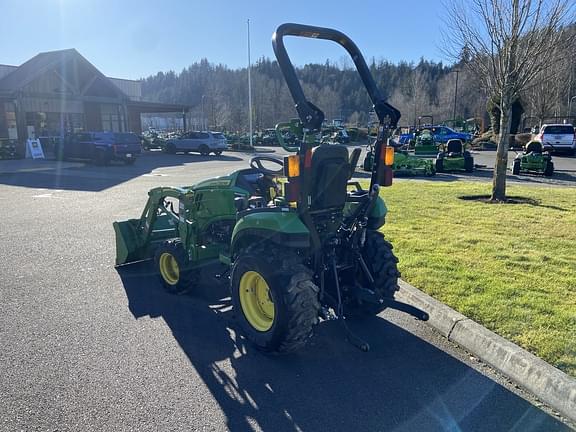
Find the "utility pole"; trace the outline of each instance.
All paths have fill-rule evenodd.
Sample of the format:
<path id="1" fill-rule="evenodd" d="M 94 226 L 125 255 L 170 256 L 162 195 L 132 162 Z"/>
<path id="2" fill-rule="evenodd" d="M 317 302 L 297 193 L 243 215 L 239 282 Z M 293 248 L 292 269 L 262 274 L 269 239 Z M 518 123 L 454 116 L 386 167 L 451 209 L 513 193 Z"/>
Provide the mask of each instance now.
<path id="1" fill-rule="evenodd" d="M 247 31 L 248 41 L 248 76 L 249 110 L 249 137 L 250 147 L 253 147 L 252 112 L 252 104 L 251 81 L 251 71 L 250 48 L 250 21 L 248 18 L 247 23 L 247 27 L 248 33 Z"/>
<path id="2" fill-rule="evenodd" d="M 569 101 L 568 110 L 568 118 L 570 118 L 572 113 L 572 102 L 575 98 L 576 100 L 576 96 L 572 96 Z"/>
<path id="3" fill-rule="evenodd" d="M 453 119 L 455 122 L 456 118 L 456 106 L 457 100 L 458 82 L 459 71 L 457 68 L 456 70 L 452 71 L 456 73 L 455 90 L 454 102 L 453 109 Z"/>
<path id="4" fill-rule="evenodd" d="M 201 127 L 202 131 L 206 130 L 205 125 L 205 120 L 204 107 L 204 103 L 205 95 L 202 95 L 201 102 Z"/>

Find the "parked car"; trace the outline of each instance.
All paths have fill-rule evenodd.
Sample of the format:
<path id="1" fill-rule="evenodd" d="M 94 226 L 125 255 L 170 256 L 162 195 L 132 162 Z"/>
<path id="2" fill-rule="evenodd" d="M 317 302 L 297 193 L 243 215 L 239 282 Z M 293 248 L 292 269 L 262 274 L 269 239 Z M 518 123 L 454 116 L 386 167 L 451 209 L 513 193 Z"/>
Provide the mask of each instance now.
<path id="1" fill-rule="evenodd" d="M 57 153 L 57 156 L 62 159 L 87 159 L 99 165 L 106 165 L 112 161 L 121 161 L 128 165 L 133 164 L 141 153 L 141 143 L 140 139 L 136 134 L 121 132 L 82 132 L 67 135 L 60 143 Z"/>
<path id="2" fill-rule="evenodd" d="M 182 134 L 179 138 L 167 140 L 162 149 L 167 153 L 173 154 L 177 152 L 198 152 L 203 155 L 208 155 L 212 153 L 219 155 L 228 148 L 226 138 L 222 133 L 205 131 L 193 131 Z"/>
<path id="3" fill-rule="evenodd" d="M 565 151 L 572 155 L 576 154 L 576 139 L 574 127 L 570 124 L 543 124 L 536 137 L 536 140 L 540 141 L 544 147 L 551 147 L 552 151 L 556 152 L 561 151 Z"/>
<path id="4" fill-rule="evenodd" d="M 458 139 L 464 142 L 464 143 L 472 141 L 472 134 L 463 132 L 457 132 L 450 128 L 446 126 L 440 125 L 435 126 L 423 126 L 422 129 L 426 129 L 431 130 L 435 142 L 442 143 L 446 143 L 452 139 Z M 415 139 L 414 133 L 409 133 L 407 134 L 401 134 L 399 140 L 400 144 L 407 144 Z"/>

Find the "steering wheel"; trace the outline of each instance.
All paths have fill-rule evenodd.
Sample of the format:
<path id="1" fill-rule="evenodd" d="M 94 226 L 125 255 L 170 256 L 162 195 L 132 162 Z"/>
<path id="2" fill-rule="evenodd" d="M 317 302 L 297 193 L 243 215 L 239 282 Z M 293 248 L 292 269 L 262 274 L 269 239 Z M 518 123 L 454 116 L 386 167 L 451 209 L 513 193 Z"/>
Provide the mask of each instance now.
<path id="1" fill-rule="evenodd" d="M 250 159 L 250 167 L 266 175 L 277 176 L 282 174 L 284 165 L 283 161 L 278 159 L 266 156 L 257 156 Z M 262 161 L 271 162 L 280 166 L 279 170 L 274 170 L 266 168 L 262 165 Z"/>

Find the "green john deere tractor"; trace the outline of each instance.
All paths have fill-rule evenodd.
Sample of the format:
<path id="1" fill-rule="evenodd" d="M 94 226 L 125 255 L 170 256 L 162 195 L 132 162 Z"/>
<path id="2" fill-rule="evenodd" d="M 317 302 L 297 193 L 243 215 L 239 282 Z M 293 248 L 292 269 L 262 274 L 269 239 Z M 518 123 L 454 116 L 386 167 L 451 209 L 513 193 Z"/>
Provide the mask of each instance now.
<path id="1" fill-rule="evenodd" d="M 408 150 L 404 149 L 403 145 L 390 141 L 391 146 L 395 148 L 394 161 L 392 165 L 394 176 L 434 176 L 436 172 L 432 160 L 416 157 L 410 154 Z M 363 171 L 372 171 L 374 160 L 374 143 L 370 143 L 367 147 L 367 152 L 362 165 Z"/>
<path id="2" fill-rule="evenodd" d="M 436 172 L 440 173 L 445 172 L 464 171 L 469 173 L 474 171 L 474 160 L 469 151 L 465 150 L 465 147 L 463 143 L 460 139 L 450 139 L 446 144 L 444 148 L 437 155 L 435 163 Z"/>
<path id="3" fill-rule="evenodd" d="M 540 174 L 549 177 L 553 176 L 554 172 L 554 165 L 552 161 L 552 157 L 548 151 L 544 149 L 542 143 L 538 141 L 530 141 L 526 145 L 523 153 L 517 155 L 512 164 L 512 174 L 517 175 L 524 173 Z"/>
<path id="4" fill-rule="evenodd" d="M 404 311 L 420 319 L 427 320 L 426 313 L 410 305 L 394 300 L 399 273 L 392 247 L 378 230 L 384 223 L 387 209 L 379 193 L 381 186 L 390 186 L 392 182 L 391 158 L 394 150 L 388 146 L 388 134 L 395 126 L 401 114 L 383 99 L 358 48 L 347 36 L 335 30 L 296 24 L 282 24 L 273 35 L 273 49 L 296 105 L 303 137 L 298 148 L 285 147 L 294 153 L 281 160 L 263 156 L 253 157 L 248 168 L 185 187 L 161 187 L 150 190 L 148 201 L 140 218 L 114 223 L 117 248 L 116 264 L 121 265 L 140 260 L 152 259 L 163 286 L 171 292 L 193 291 L 199 283 L 199 269 L 210 263 L 219 263 L 228 274 L 232 304 L 241 328 L 249 341 L 263 351 L 277 353 L 294 351 L 305 344 L 319 320 L 338 319 L 351 343 L 363 350 L 370 348 L 347 328 L 345 318 L 357 318 L 375 315 L 388 307 Z M 315 146 L 315 136 L 320 134 L 324 113 L 306 99 L 282 40 L 286 36 L 312 37 L 334 41 L 345 47 L 353 59 L 380 121 L 379 133 L 374 152 L 379 155 L 372 171 L 369 190 L 350 180 L 360 153 L 359 148 L 350 154 L 345 146 L 330 144 Z M 277 180 L 286 177 L 281 191 Z"/>

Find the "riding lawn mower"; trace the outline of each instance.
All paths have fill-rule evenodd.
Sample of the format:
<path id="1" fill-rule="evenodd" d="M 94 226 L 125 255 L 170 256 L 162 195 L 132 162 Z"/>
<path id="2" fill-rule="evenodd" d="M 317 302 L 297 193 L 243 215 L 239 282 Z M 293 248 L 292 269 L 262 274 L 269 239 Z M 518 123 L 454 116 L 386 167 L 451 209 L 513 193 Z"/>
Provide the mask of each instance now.
<path id="1" fill-rule="evenodd" d="M 470 152 L 466 150 L 462 140 L 458 139 L 450 139 L 438 154 L 435 163 L 436 172 L 440 173 L 445 172 L 464 171 L 470 174 L 474 169 L 474 159 Z"/>
<path id="2" fill-rule="evenodd" d="M 514 160 L 512 166 L 512 174 L 517 175 L 523 173 L 540 174 L 550 178 L 554 173 L 554 165 L 552 161 L 552 157 L 549 151 L 543 147 L 542 143 L 538 141 L 530 141 L 525 147 L 523 153 L 518 154 Z"/>
<path id="3" fill-rule="evenodd" d="M 438 145 L 435 141 L 434 135 L 433 135 L 431 130 L 427 129 L 419 130 L 415 133 L 414 155 L 418 156 L 436 156 L 438 152 Z"/>
<path id="4" fill-rule="evenodd" d="M 383 99 L 358 48 L 346 35 L 332 29 L 295 24 L 282 24 L 272 38 L 274 52 L 295 104 L 304 138 L 297 148 L 285 147 L 291 154 L 282 160 L 263 156 L 252 157 L 248 168 L 185 187 L 160 187 L 150 190 L 148 201 L 140 218 L 114 223 L 118 266 L 152 258 L 161 283 L 171 293 L 193 292 L 200 282 L 199 269 L 213 262 L 222 266 L 221 278 L 229 282 L 232 305 L 240 327 L 247 339 L 260 350 L 272 353 L 291 352 L 303 347 L 320 321 L 338 319 L 349 341 L 366 352 L 369 345 L 349 330 L 346 320 L 376 315 L 386 308 L 401 310 L 421 320 L 427 320 L 429 315 L 413 306 L 394 300 L 399 274 L 392 246 L 378 230 L 384 225 L 387 209 L 379 188 L 391 186 L 394 149 L 387 144 L 389 135 L 396 125 L 401 114 Z M 284 45 L 286 35 L 331 40 L 343 46 L 351 56 L 370 97 L 379 120 L 379 130 L 375 148 L 375 159 L 368 190 L 351 180 L 360 152 L 358 148 L 349 155 L 347 147 L 336 144 L 316 144 L 316 136 L 320 134 L 324 115 L 322 111 L 306 99 Z"/>
<path id="5" fill-rule="evenodd" d="M 389 143 L 393 147 L 395 152 L 394 157 L 394 161 L 392 167 L 394 175 L 398 177 L 405 176 L 434 176 L 436 173 L 434 165 L 431 159 L 426 159 L 414 156 L 405 148 L 406 146 L 390 140 Z M 367 151 L 362 166 L 363 170 L 371 172 L 373 168 L 374 158 L 374 143 L 370 143 L 367 147 Z"/>

